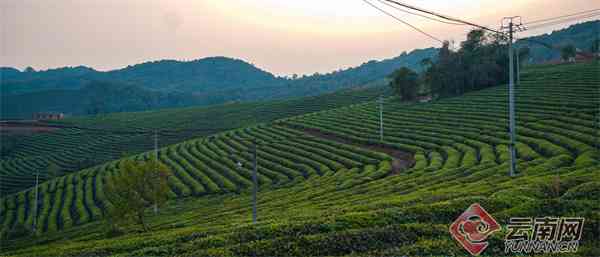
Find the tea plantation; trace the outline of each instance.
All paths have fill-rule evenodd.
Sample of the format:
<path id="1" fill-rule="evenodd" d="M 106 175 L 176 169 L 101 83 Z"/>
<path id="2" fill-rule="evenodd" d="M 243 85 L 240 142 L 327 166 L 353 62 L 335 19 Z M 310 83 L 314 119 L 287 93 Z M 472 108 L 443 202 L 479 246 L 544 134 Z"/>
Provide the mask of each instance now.
<path id="1" fill-rule="evenodd" d="M 154 148 L 154 133 L 157 129 L 159 145 L 168 145 L 199 137 L 254 124 L 315 111 L 339 107 L 371 100 L 388 91 L 385 87 L 366 87 L 318 96 L 278 101 L 250 103 L 237 103 L 200 108 L 170 109 L 146 112 L 109 114 L 87 117 L 74 117 L 50 124 L 63 128 L 50 133 L 45 133 L 19 138 L 11 151 L 0 158 L 0 194 L 13 193 L 35 186 L 35 172 L 39 170 L 42 181 L 51 179 L 53 175 L 47 174 L 49 165 L 54 163 L 59 174 L 65 174 L 100 164 L 129 155 L 140 153 Z M 2 134 L 0 138 L 5 145 L 10 135 Z"/>
<path id="2" fill-rule="evenodd" d="M 174 175 L 169 178 L 171 202 L 157 217 L 147 210 L 153 232 L 141 232 L 137 226 L 128 227 L 125 235 L 107 235 L 102 218 L 104 209 L 111 204 L 106 198 L 103 188 L 115 175 L 123 159 L 109 162 L 45 182 L 40 186 L 41 200 L 36 236 L 3 239 L 0 254 L 10 256 L 465 256 L 469 254 L 449 235 L 448 226 L 473 203 L 480 203 L 503 227 L 488 240 L 489 246 L 482 256 L 505 256 L 503 240 L 510 217 L 586 217 L 580 249 L 571 256 L 600 256 L 600 167 L 598 122 L 600 107 L 600 66 L 596 63 L 580 64 L 530 67 L 525 71 L 517 88 L 517 140 L 518 174 L 513 177 L 508 176 L 507 87 L 500 86 L 430 103 L 406 104 L 389 97 L 384 104 L 384 141 L 379 141 L 378 104 L 374 101 L 286 118 L 226 131 L 162 148 L 158 152 L 159 160 L 171 168 Z M 33 223 L 33 191 L 29 189 L 0 199 L 0 223 L 4 232 L 20 223 L 30 227 Z M 259 172 L 258 224 L 251 223 L 251 142 L 247 139 L 257 139 Z M 393 155 L 374 150 L 374 146 L 411 154 L 415 161 L 413 166 L 400 171 L 393 170 Z M 126 157 L 133 159 L 149 159 L 153 151 Z"/>

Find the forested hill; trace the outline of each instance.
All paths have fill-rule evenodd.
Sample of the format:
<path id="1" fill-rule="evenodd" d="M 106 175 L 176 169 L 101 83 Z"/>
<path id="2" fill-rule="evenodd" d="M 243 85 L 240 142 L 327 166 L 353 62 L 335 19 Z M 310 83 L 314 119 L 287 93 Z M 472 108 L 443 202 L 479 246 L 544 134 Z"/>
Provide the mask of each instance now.
<path id="1" fill-rule="evenodd" d="M 78 89 L 83 87 L 88 81 L 97 80 L 136 84 L 144 88 L 162 91 L 203 92 L 236 88 L 258 88 L 290 85 L 288 84 L 318 86 L 323 83 L 328 83 L 330 87 L 340 87 L 360 81 L 364 82 L 382 77 L 388 74 L 399 66 L 406 65 L 414 69 L 419 69 L 419 63 L 422 59 L 434 56 L 438 50 L 431 48 L 416 50 L 410 53 L 403 53 L 399 56 L 381 61 L 369 61 L 359 66 L 324 74 L 316 74 L 296 79 L 277 77 L 270 73 L 242 60 L 223 57 L 212 57 L 189 61 L 163 60 L 143 63 L 116 70 L 105 72 L 100 72 L 88 67 L 80 66 L 39 71 L 29 68 L 22 72 L 13 68 L 0 68 L 2 75 L 2 90 L 6 93 L 22 93 L 55 89 Z"/>
<path id="2" fill-rule="evenodd" d="M 592 45 L 595 41 L 600 39 L 600 20 L 595 20 L 574 25 L 564 29 L 556 30 L 552 32 L 537 36 L 529 37 L 530 41 L 522 40 L 517 41 L 517 46 L 523 47 L 525 46 L 530 48 L 530 63 L 537 63 L 560 59 L 561 55 L 560 49 L 568 45 L 572 45 L 580 51 L 587 52 L 591 52 Z"/>
<path id="3" fill-rule="evenodd" d="M 211 57 L 187 62 L 170 60 L 153 61 L 126 67 L 126 68 L 104 72 L 97 71 L 87 67 L 68 67 L 43 71 L 38 71 L 28 68 L 23 72 L 10 68 L 2 68 L 2 89 L 4 93 L 27 93 L 57 89 L 78 89 L 82 88 L 91 81 L 105 81 L 132 84 L 148 89 L 162 91 L 203 92 L 215 89 L 220 89 L 236 87 L 268 86 L 277 84 L 280 80 L 271 74 L 241 60 L 222 57 Z"/>
<path id="4" fill-rule="evenodd" d="M 163 92 L 147 90 L 135 85 L 98 81 L 91 81 L 81 88 L 76 90 L 60 89 L 44 91 L 39 91 L 21 94 L 11 95 L 2 95 L 0 105 L 1 117 L 4 119 L 26 119 L 31 117 L 34 112 L 60 112 L 75 115 L 92 115 L 126 111 L 130 112 L 172 107 L 182 107 L 196 105 L 203 103 L 202 98 L 179 92 Z"/>
<path id="5" fill-rule="evenodd" d="M 414 69 L 420 69 L 420 60 L 437 55 L 437 49 L 431 48 L 412 51 L 393 58 L 380 61 L 369 61 L 359 66 L 324 74 L 316 74 L 296 78 L 278 77 L 245 61 L 223 57 L 214 57 L 185 62 L 181 61 L 167 60 L 144 63 L 106 72 L 100 72 L 88 67 L 68 67 L 43 71 L 35 71 L 32 67 L 22 71 L 11 68 L 1 68 L 2 118 L 27 118 L 34 112 L 53 111 L 76 115 L 89 114 L 88 110 L 101 108 L 97 112 L 133 111 L 146 110 L 159 108 L 217 104 L 235 101 L 252 101 L 316 95 L 351 87 L 360 86 L 383 78 L 395 69 L 404 66 Z M 91 83 L 95 83 L 95 100 L 80 97 L 89 95 Z M 98 91 L 98 83 L 105 87 L 114 87 Z M 115 94 L 127 89 L 130 94 Z M 98 103 L 98 99 L 103 99 L 104 103 Z"/>
<path id="6" fill-rule="evenodd" d="M 396 69 L 406 67 L 419 71 L 423 59 L 436 56 L 439 50 L 435 48 L 415 50 L 386 60 L 366 62 L 359 66 L 324 74 L 296 77 L 279 77 L 242 60 L 223 57 L 213 57 L 190 61 L 163 60 L 143 63 L 112 71 L 102 72 L 83 66 L 36 71 L 32 67 L 22 71 L 12 68 L 0 68 L 0 92 L 2 103 L 0 118 L 29 118 L 32 112 L 52 111 L 75 115 L 88 114 L 90 109 L 100 113 L 124 111 L 134 111 L 195 105 L 209 105 L 240 101 L 256 101 L 316 95 L 367 84 L 376 84 Z M 539 43 L 531 43 L 521 40 L 516 44 L 529 47 L 529 63 L 536 63 L 560 59 L 560 48 L 571 44 L 581 51 L 590 51 L 593 44 L 600 36 L 600 21 L 592 21 L 575 25 L 546 34 L 529 38 Z M 99 82 L 104 86 L 113 88 L 89 90 L 88 84 Z M 94 101 L 81 96 L 90 96 L 89 92 L 94 92 Z M 122 95 L 118 92 L 130 92 Z"/>

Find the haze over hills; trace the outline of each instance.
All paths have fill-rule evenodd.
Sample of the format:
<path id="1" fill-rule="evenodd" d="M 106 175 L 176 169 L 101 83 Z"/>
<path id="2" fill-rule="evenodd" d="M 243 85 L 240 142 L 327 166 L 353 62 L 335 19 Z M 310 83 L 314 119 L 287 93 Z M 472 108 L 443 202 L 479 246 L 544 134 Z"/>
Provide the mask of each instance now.
<path id="1" fill-rule="evenodd" d="M 21 72 L 11 68 L 2 68 L 2 118 L 28 118 L 34 112 L 45 111 L 62 112 L 74 115 L 146 110 L 159 108 L 217 104 L 235 101 L 252 101 L 316 95 L 354 86 L 360 86 L 383 78 L 399 67 L 408 67 L 419 71 L 421 59 L 434 57 L 438 49 L 429 48 L 416 50 L 387 60 L 367 62 L 359 66 L 326 74 L 318 74 L 293 78 L 277 77 L 244 61 L 223 57 L 211 57 L 188 62 L 168 60 L 149 62 L 107 72 L 100 72 L 87 67 L 64 68 L 44 71 L 35 71 L 31 69 Z M 98 112 L 89 112 L 90 109 L 99 109 Z M 100 89 L 99 84 L 109 88 Z M 93 104 L 102 102 L 101 107 Z M 118 94 L 127 90 L 128 94 Z"/>
<path id="2" fill-rule="evenodd" d="M 216 87 L 227 88 L 237 86 L 271 85 L 277 82 L 278 78 L 267 72 L 259 69 L 245 61 L 224 57 L 211 57 L 187 62 L 171 60 L 165 60 L 148 62 L 131 66 L 121 69 L 103 72 L 84 66 L 59 68 L 42 71 L 36 71 L 29 68 L 22 72 L 11 68 L 3 68 L 3 90 L 7 93 L 27 93 L 55 89 L 81 89 L 90 81 L 98 80 L 137 84 L 144 88 L 160 91 L 171 91 L 200 92 L 209 90 Z"/>
<path id="3" fill-rule="evenodd" d="M 19 118 L 29 118 L 33 112 L 61 112 L 70 115 L 80 115 L 177 107 L 209 105 L 240 101 L 257 101 L 317 95 L 351 87 L 362 86 L 368 83 L 372 85 L 381 85 L 384 77 L 401 67 L 407 67 L 418 71 L 422 69 L 421 63 L 422 59 L 435 57 L 438 51 L 435 47 L 415 50 L 386 60 L 366 62 L 359 66 L 329 73 L 289 78 L 277 76 L 242 60 L 225 57 L 212 57 L 189 61 L 162 60 L 133 65 L 121 69 L 104 72 L 85 66 L 69 67 L 39 71 L 29 68 L 23 71 L 12 68 L 0 68 L 0 88 L 2 104 L 0 114 L 2 119 Z M 543 44 L 520 41 L 517 45 L 530 47 L 529 63 L 539 63 L 560 58 L 560 47 L 570 44 L 586 52 L 598 37 L 600 21 L 590 21 L 542 35 L 529 38 Z"/>

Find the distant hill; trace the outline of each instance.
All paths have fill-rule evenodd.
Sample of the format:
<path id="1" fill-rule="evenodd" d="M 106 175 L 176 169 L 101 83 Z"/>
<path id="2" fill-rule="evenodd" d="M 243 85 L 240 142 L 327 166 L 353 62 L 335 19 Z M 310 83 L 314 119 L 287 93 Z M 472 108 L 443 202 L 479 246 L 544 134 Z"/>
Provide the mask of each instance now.
<path id="1" fill-rule="evenodd" d="M 218 89 L 225 89 L 235 87 L 255 87 L 261 85 L 274 85 L 278 83 L 279 79 L 269 73 L 241 60 L 222 57 L 212 57 L 186 62 L 170 60 L 165 60 L 143 63 L 112 71 L 102 72 L 83 66 L 77 67 L 68 67 L 43 71 L 37 71 L 30 69 L 21 72 L 12 68 L 1 68 L 3 76 L 2 83 L 2 89 L 4 93 L 27 93 L 57 89 L 80 89 L 91 81 L 105 81 L 135 84 L 147 89 L 162 91 L 203 92 Z"/>
<path id="2" fill-rule="evenodd" d="M 280 79 L 269 73 L 258 68 L 253 65 L 241 60 L 222 57 L 212 57 L 186 62 L 167 60 L 143 63 L 104 73 L 94 74 L 94 79 L 135 83 L 145 88 L 162 91 L 199 92 L 203 92 L 243 87 L 244 88 L 255 88 L 265 86 L 272 86 L 280 83 Z"/>
<path id="3" fill-rule="evenodd" d="M 422 59 L 436 57 L 438 50 L 434 48 L 415 50 L 389 59 L 378 61 L 372 60 L 358 66 L 325 74 L 316 74 L 292 78 L 276 76 L 242 60 L 223 57 L 212 57 L 189 61 L 163 60 L 143 63 L 116 70 L 101 72 L 85 66 L 71 67 L 39 71 L 29 68 L 23 71 L 12 68 L 0 68 L 0 91 L 2 103 L 1 118 L 29 118 L 32 112 L 47 111 L 55 111 L 75 115 L 88 114 L 93 101 L 104 101 L 102 112 L 136 111 L 170 107 L 178 107 L 196 105 L 209 105 L 242 101 L 257 101 L 307 96 L 312 96 L 367 84 L 382 84 L 373 81 L 380 81 L 394 70 L 404 66 L 418 71 L 422 68 L 420 63 Z M 595 40 L 599 37 L 600 21 L 592 21 L 575 25 L 546 34 L 529 38 L 536 43 L 519 40 L 517 45 L 530 47 L 530 63 L 538 63 L 558 59 L 560 55 L 560 48 L 568 44 L 572 44 L 581 50 L 589 50 Z M 93 90 L 87 86 L 95 82 L 104 82 L 102 86 Z"/>
<path id="4" fill-rule="evenodd" d="M 40 91 L 66 89 L 77 89 L 89 81 L 88 76 L 99 73 L 99 72 L 91 68 L 83 66 L 79 66 L 77 67 L 67 67 L 42 71 L 35 71 L 33 68 L 29 67 L 22 72 L 16 69 L 8 67 L 0 67 L 0 89 L 2 94 L 14 94 L 35 92 Z"/>
<path id="5" fill-rule="evenodd" d="M 527 38 L 535 42 L 531 42 L 524 40 L 520 40 L 515 44 L 518 46 L 526 46 L 530 48 L 530 63 L 538 63 L 560 59 L 560 48 L 569 45 L 574 45 L 578 50 L 589 52 L 594 41 L 600 39 L 600 20 L 596 20 L 573 25 L 567 28 L 540 35 Z"/>
<path id="6" fill-rule="evenodd" d="M 2 119 L 26 119 L 31 117 L 32 113 L 39 112 L 58 112 L 65 113 L 69 115 L 92 115 L 116 112 L 133 111 L 141 111 L 161 108 L 190 106 L 204 103 L 203 98 L 179 92 L 161 92 L 148 90 L 135 85 L 114 82 L 92 81 L 81 88 L 72 90 L 64 89 L 59 89 L 26 93 L 22 94 L 2 95 L 0 104 Z"/>
<path id="7" fill-rule="evenodd" d="M 92 102 L 104 101 L 102 112 L 135 111 L 169 107 L 178 107 L 194 105 L 208 105 L 239 101 L 250 101 L 279 99 L 293 97 L 311 96 L 366 84 L 384 77 L 399 67 L 406 66 L 418 70 L 422 59 L 435 56 L 438 49 L 431 48 L 412 51 L 393 58 L 380 61 L 369 61 L 359 66 L 325 74 L 317 74 L 295 78 L 278 77 L 253 65 L 241 60 L 223 57 L 212 57 L 187 62 L 168 60 L 143 63 L 112 71 L 100 72 L 88 67 L 68 67 L 43 71 L 36 71 L 30 68 L 22 72 L 12 68 L 0 68 L 2 97 L 2 118 L 29 118 L 32 112 L 53 111 L 76 115 L 87 114 Z M 96 83 L 95 90 L 87 86 Z"/>

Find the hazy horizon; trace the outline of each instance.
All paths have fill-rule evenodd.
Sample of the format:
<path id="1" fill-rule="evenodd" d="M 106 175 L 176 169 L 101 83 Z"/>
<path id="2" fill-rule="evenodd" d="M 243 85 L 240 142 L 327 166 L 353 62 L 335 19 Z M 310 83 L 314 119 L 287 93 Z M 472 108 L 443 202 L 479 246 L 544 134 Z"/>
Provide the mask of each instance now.
<path id="1" fill-rule="evenodd" d="M 69 66 L 83 65 L 102 71 L 117 69 L 144 62 L 168 59 L 184 61 L 216 56 L 224 56 L 244 60 L 276 75 L 324 73 L 359 65 L 369 60 L 390 58 L 419 48 L 440 47 L 439 43 L 384 15 L 360 0 L 301 1 L 285 2 L 274 0 L 234 0 L 221 2 L 173 0 L 88 1 L 62 0 L 49 1 L 33 0 L 8 0 L 0 3 L 1 66 L 15 67 L 21 70 L 29 66 L 39 70 Z M 600 7 L 591 0 L 575 0 L 567 2 L 556 0 L 505 1 L 502 6 L 495 6 L 495 1 L 487 0 L 477 1 L 461 0 L 452 2 L 419 0 L 405 2 L 497 28 L 503 16 L 522 15 L 524 21 L 546 18 Z M 462 41 L 471 27 L 441 24 L 418 17 L 394 11 L 399 17 L 444 40 Z M 573 24 L 570 23 L 519 34 L 524 36 L 541 34 Z"/>

